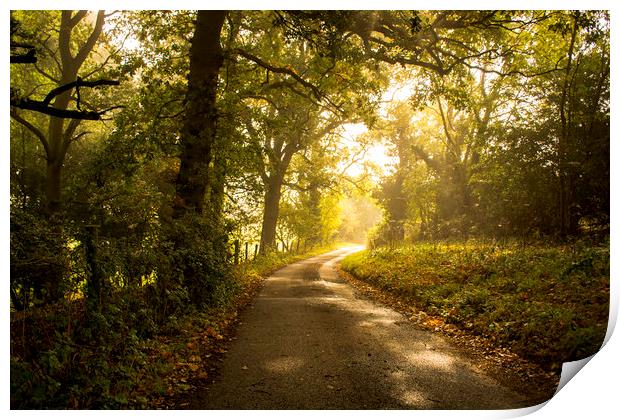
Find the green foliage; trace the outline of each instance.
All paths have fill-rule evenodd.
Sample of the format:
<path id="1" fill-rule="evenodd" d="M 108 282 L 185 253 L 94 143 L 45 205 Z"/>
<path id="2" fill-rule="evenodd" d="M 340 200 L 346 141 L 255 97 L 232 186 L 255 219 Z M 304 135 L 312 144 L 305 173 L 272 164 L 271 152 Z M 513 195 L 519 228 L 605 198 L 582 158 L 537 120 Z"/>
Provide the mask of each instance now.
<path id="1" fill-rule="evenodd" d="M 95 407 L 102 408 L 120 408 L 123 394 L 147 362 L 146 357 L 140 345 L 136 327 L 144 328 L 139 317 L 129 316 L 125 313 L 133 304 L 134 297 L 118 303 L 123 306 L 107 305 L 105 314 L 98 314 L 87 320 L 82 301 L 75 301 L 53 308 L 23 313 L 21 319 L 12 319 L 11 396 L 11 408 L 58 408 L 62 407 L 77 408 Z M 18 335 L 16 330 L 23 334 Z"/>
<path id="2" fill-rule="evenodd" d="M 55 302 L 76 285 L 71 282 L 70 274 L 73 268 L 70 259 L 71 251 L 67 245 L 68 237 L 59 230 L 54 223 L 15 207 L 11 213 L 10 226 L 10 244 L 11 302 L 13 309 L 18 310 L 26 309 L 33 305 L 39 305 L 50 302 Z M 60 284 L 50 282 L 50 278 L 61 278 L 65 280 Z"/>
<path id="3" fill-rule="evenodd" d="M 229 274 L 228 270 L 230 257 L 225 246 L 227 239 L 227 234 L 215 221 L 189 213 L 182 218 L 174 220 L 167 225 L 163 234 L 166 240 L 163 245 L 162 250 L 167 257 L 165 267 L 158 272 L 158 287 L 163 288 L 169 293 L 168 284 L 179 284 L 187 289 L 188 296 L 191 302 L 199 307 L 206 305 L 217 305 L 221 289 L 228 279 Z"/>
<path id="4" fill-rule="evenodd" d="M 342 261 L 342 268 L 358 278 L 387 291 L 431 314 L 443 317 L 445 321 L 489 338 L 501 345 L 510 347 L 515 352 L 548 368 L 558 368 L 562 362 L 580 359 L 595 353 L 601 345 L 606 332 L 609 307 L 609 245 L 596 246 L 583 242 L 552 247 L 548 244 L 526 245 L 515 243 L 471 242 L 430 242 L 394 248 L 378 248 L 349 256 Z"/>
<path id="5" fill-rule="evenodd" d="M 609 229 L 609 73 L 608 17 L 606 12 L 557 12 L 527 12 L 521 17 L 545 15 L 544 23 L 523 26 L 518 39 L 509 33 L 485 32 L 485 38 L 479 40 L 481 51 L 499 41 L 502 46 L 513 45 L 529 54 L 510 54 L 496 62 L 485 57 L 473 65 L 475 71 L 459 66 L 447 75 L 424 69 L 410 70 L 407 76 L 426 86 L 426 90 L 412 89 L 409 102 L 392 102 L 385 119 L 378 124 L 374 135 L 383 139 L 399 159 L 395 173 L 384 177 L 377 194 L 386 212 L 387 223 L 402 224 L 405 238 L 444 238 L 483 235 L 499 237 L 512 236 L 576 236 L 584 234 L 604 235 Z M 558 62 L 565 66 L 564 70 L 550 71 Z M 507 19 L 515 18 L 506 12 Z"/>

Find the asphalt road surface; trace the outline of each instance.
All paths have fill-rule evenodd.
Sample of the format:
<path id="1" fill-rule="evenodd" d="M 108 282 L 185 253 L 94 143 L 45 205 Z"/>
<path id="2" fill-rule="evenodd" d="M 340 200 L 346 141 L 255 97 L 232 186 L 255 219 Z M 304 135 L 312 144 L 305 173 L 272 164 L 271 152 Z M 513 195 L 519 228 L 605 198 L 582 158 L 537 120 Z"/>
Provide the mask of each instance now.
<path id="1" fill-rule="evenodd" d="M 339 278 L 334 267 L 344 256 L 361 248 L 345 248 L 287 266 L 272 275 L 258 295 L 253 305 L 242 314 L 237 336 L 224 359 L 219 376 L 213 384 L 196 395 L 189 408 L 196 409 L 489 409 L 520 408 L 528 405 L 526 397 L 500 385 L 497 381 L 475 367 L 475 360 L 437 334 L 419 329 L 399 313 L 359 296 L 352 287 Z"/>

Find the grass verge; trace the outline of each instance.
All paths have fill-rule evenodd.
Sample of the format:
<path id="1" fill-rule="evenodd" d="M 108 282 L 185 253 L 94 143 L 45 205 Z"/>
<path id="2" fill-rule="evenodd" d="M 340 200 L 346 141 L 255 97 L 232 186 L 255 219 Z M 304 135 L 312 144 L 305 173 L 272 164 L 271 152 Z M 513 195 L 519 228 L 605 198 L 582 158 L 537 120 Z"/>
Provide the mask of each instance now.
<path id="1" fill-rule="evenodd" d="M 563 362 L 584 358 L 594 353 L 600 348 L 606 332 L 609 308 L 609 245 L 593 246 L 581 242 L 564 246 L 524 245 L 515 243 L 455 242 L 451 243 L 423 243 L 393 248 L 381 248 L 365 251 L 349 256 L 342 261 L 341 269 L 359 279 L 444 322 L 488 339 L 497 345 L 508 348 L 520 356 L 541 365 L 544 369 L 557 371 Z"/>

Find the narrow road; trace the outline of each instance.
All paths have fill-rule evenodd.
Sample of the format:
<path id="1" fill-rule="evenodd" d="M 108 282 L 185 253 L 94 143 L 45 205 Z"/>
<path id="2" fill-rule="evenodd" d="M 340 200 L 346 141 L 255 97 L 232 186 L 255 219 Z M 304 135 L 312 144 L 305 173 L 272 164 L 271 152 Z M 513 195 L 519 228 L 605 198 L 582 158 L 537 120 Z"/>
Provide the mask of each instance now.
<path id="1" fill-rule="evenodd" d="M 251 307 L 242 316 L 237 339 L 229 350 L 221 368 L 221 374 L 211 386 L 196 395 L 189 408 L 198 409 L 464 409 L 519 408 L 527 405 L 527 398 L 502 386 L 492 378 L 475 368 L 470 358 L 438 335 L 417 328 L 399 313 L 358 296 L 353 288 L 338 277 L 334 267 L 344 256 L 361 248 L 345 248 L 287 266 L 271 276 Z"/>

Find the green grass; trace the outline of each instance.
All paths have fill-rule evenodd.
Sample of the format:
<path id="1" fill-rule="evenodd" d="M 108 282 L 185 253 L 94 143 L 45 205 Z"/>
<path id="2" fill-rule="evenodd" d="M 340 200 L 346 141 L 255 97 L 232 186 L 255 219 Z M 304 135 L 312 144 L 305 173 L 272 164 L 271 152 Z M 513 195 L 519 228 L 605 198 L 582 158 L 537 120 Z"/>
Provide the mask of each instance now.
<path id="1" fill-rule="evenodd" d="M 514 352 L 547 368 L 557 369 L 562 362 L 579 359 L 595 353 L 601 346 L 607 327 L 609 304 L 609 246 L 591 246 L 581 243 L 563 246 L 529 245 L 525 246 L 515 243 L 468 242 L 464 243 L 423 243 L 392 248 L 380 248 L 360 252 L 345 258 L 341 267 L 354 276 L 407 302 L 462 328 L 491 339 L 500 345 L 510 347 Z"/>

